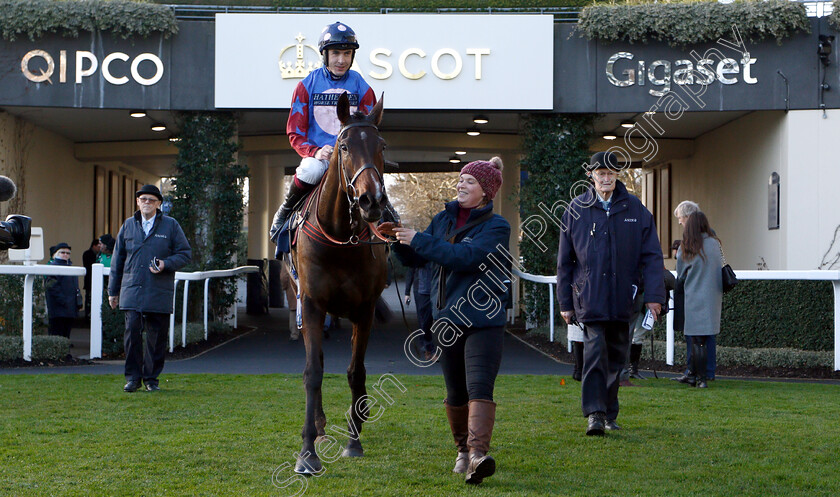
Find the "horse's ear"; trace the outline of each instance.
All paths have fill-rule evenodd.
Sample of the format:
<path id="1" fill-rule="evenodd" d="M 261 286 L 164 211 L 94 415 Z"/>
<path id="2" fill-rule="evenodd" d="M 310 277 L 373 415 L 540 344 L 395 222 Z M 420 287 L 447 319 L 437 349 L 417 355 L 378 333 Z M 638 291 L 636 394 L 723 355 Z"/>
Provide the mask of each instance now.
<path id="1" fill-rule="evenodd" d="M 340 96 L 337 102 L 337 116 L 342 125 L 346 124 L 350 119 L 350 105 L 348 96 L 347 92 L 343 92 Z"/>
<path id="2" fill-rule="evenodd" d="M 384 91 L 380 96 L 380 98 L 375 105 L 369 114 L 369 118 L 374 124 L 378 126 L 382 118 L 383 111 Z"/>

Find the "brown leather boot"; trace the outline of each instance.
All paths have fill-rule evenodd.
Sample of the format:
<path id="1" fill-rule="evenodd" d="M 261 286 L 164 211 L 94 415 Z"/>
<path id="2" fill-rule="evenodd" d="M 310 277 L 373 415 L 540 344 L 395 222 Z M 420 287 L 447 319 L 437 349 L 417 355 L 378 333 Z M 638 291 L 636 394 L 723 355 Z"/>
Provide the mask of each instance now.
<path id="1" fill-rule="evenodd" d="M 453 472 L 456 473 L 466 473 L 469 461 L 469 449 L 467 445 L 469 405 L 467 404 L 455 407 L 450 405 L 447 401 L 444 401 L 447 416 L 455 444 L 458 450 L 458 454 Z"/>
<path id="2" fill-rule="evenodd" d="M 465 480 L 469 484 L 479 484 L 485 478 L 495 474 L 495 461 L 492 457 L 487 455 L 489 448 L 495 420 L 496 403 L 488 400 L 474 399 L 469 402 L 469 412 L 468 427 L 469 435 L 467 443 L 469 447 L 470 458 Z"/>

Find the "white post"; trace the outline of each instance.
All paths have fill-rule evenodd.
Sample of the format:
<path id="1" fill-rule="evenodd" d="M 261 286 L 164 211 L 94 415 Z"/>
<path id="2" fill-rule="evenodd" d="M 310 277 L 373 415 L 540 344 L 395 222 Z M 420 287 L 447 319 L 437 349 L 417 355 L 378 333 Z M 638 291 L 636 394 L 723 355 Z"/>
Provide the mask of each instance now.
<path id="1" fill-rule="evenodd" d="M 103 289 L 104 265 L 100 263 L 96 263 L 92 265 L 91 276 L 92 293 L 91 297 L 90 334 L 90 359 L 98 358 L 102 358 L 102 317 L 101 313 Z"/>
<path id="2" fill-rule="evenodd" d="M 182 310 L 182 347 L 186 347 L 186 336 L 187 314 L 187 305 L 189 286 L 189 280 L 184 280 L 184 288 Z"/>
<path id="3" fill-rule="evenodd" d="M 210 278 L 209 277 L 204 280 L 204 318 L 203 322 L 204 326 L 204 337 L 206 341 L 208 338 L 208 295 Z"/>
<path id="4" fill-rule="evenodd" d="M 548 285 L 549 289 L 549 302 L 550 324 L 550 342 L 554 342 L 554 295 L 553 284 L 549 283 Z"/>
<path id="5" fill-rule="evenodd" d="M 669 308 L 672 309 L 667 315 L 666 320 L 666 364 L 670 365 L 674 365 L 674 330 L 673 291 L 669 291 Z"/>
<path id="6" fill-rule="evenodd" d="M 840 370 L 840 281 L 834 279 L 833 283 L 834 295 L 834 370 L 836 371 Z"/>
<path id="7" fill-rule="evenodd" d="M 238 296 L 237 296 L 234 301 L 233 308 L 233 325 L 234 329 L 238 327 L 237 321 L 238 315 L 238 310 L 237 312 L 238 306 Z"/>
<path id="8" fill-rule="evenodd" d="M 32 328 L 33 286 L 35 276 L 31 274 L 26 274 L 24 280 L 23 325 L 23 359 L 26 361 L 31 361 L 32 343 Z"/>
<path id="9" fill-rule="evenodd" d="M 170 315 L 169 340 L 169 351 L 171 354 L 174 350 L 174 336 L 175 316 L 174 311 L 176 303 L 177 288 L 179 281 L 177 278 L 174 282 L 173 303 L 173 311 Z"/>

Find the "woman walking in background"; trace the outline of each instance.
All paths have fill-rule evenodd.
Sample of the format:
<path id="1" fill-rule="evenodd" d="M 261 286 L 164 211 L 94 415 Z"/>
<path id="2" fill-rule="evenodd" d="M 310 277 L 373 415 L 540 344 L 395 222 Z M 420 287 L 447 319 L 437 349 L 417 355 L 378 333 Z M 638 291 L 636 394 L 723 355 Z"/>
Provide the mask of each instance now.
<path id="1" fill-rule="evenodd" d="M 722 300 L 722 281 L 721 276 L 722 252 L 719 240 L 712 230 L 704 213 L 699 211 L 689 215 L 685 221 L 683 237 L 677 255 L 678 292 L 682 286 L 683 299 L 675 296 L 675 305 L 682 308 L 684 318 L 682 329 L 687 338 L 692 337 L 692 364 L 688 364 L 688 372 L 685 383 L 702 388 L 707 388 L 706 370 L 708 354 L 707 341 L 710 336 L 716 336 L 720 331 L 720 323 Z M 675 330 L 680 324 L 680 310 L 677 309 Z"/>

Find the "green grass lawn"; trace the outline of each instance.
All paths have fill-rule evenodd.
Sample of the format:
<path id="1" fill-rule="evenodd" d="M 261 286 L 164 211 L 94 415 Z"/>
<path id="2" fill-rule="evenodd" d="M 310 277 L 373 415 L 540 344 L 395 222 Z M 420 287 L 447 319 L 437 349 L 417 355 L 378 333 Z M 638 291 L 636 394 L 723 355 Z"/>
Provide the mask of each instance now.
<path id="1" fill-rule="evenodd" d="M 113 376 L 59 375 L 0 375 L 0 495 L 26 496 L 49 495 L 140 495 L 275 496 L 292 495 L 306 487 L 302 495 L 321 496 L 377 495 L 386 496 L 428 495 L 735 496 L 840 496 L 840 428 L 840 386 L 717 380 L 705 392 L 664 380 L 645 380 L 642 387 L 621 389 L 623 431 L 598 438 L 584 436 L 585 421 L 580 412 L 580 384 L 567 379 L 564 387 L 557 376 L 500 376 L 495 398 L 499 405 L 492 452 L 498 463 L 497 474 L 477 488 L 465 488 L 462 477 L 451 474 L 455 453 L 444 414 L 442 377 L 398 376 L 405 392 L 388 383 L 382 384 L 393 405 L 371 388 L 368 393 L 379 400 L 377 421 L 365 424 L 362 439 L 366 452 L 365 458 L 324 461 L 325 473 L 279 488 L 272 485 L 272 473 L 278 483 L 293 477 L 294 454 L 299 450 L 304 401 L 301 376 L 162 375 L 161 393 L 122 393 L 122 378 Z M 345 378 L 332 375 L 325 378 L 324 403 L 329 427 L 346 428 L 343 416 L 350 400 Z M 343 443 L 346 438 L 327 430 Z M 369 376 L 369 387 L 378 377 Z"/>

